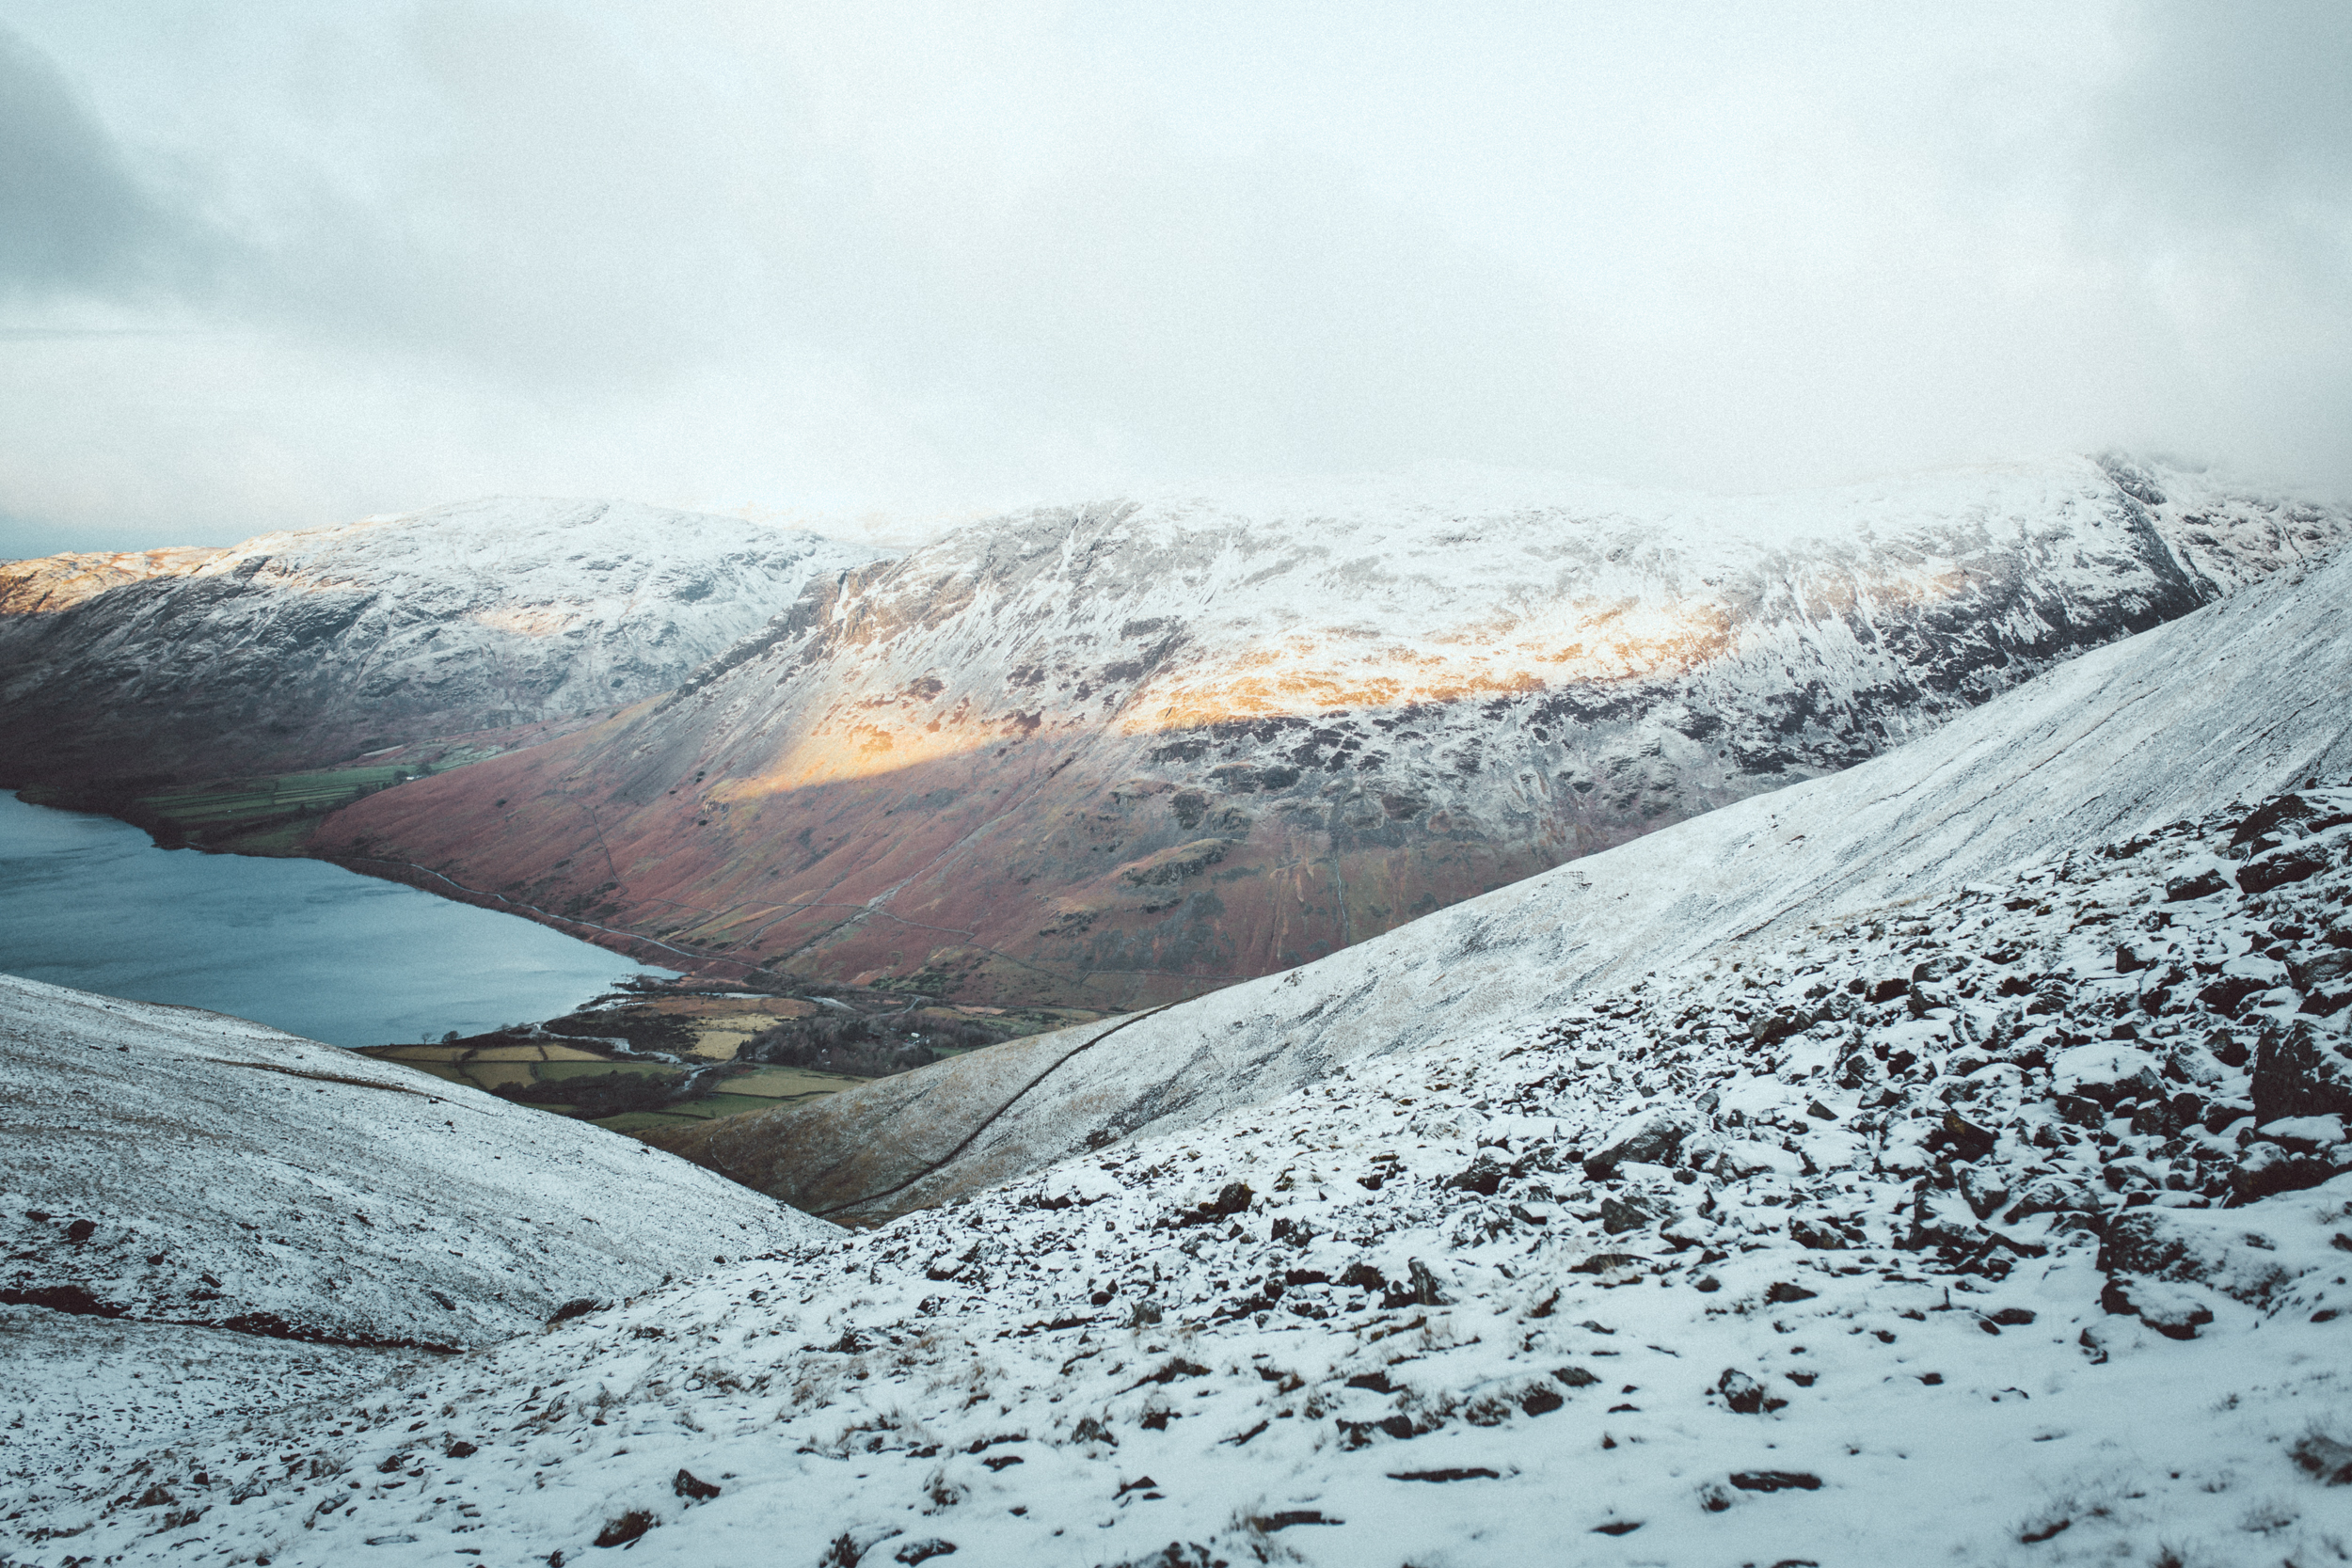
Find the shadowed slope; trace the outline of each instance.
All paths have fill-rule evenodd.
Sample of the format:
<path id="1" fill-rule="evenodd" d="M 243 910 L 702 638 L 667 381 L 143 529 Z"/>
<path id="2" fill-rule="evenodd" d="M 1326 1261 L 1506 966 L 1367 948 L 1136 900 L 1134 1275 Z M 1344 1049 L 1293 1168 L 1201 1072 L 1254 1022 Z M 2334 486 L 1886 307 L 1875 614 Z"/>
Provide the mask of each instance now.
<path id="1" fill-rule="evenodd" d="M 792 1113 L 741 1117 L 694 1130 L 671 1147 L 793 1202 L 866 1224 L 1000 1181 L 1147 1127 L 1173 1127 L 1313 1081 L 1354 1057 L 1443 1040 L 1460 1032 L 1558 1010 L 1577 992 L 1729 942 L 1925 895 L 1995 870 L 2352 768 L 2352 644 L 2343 615 L 2352 597 L 2352 558 L 2254 585 L 2180 622 L 2087 656 L 1884 759 L 1716 813 L 1471 902 L 1288 974 L 1232 988 L 1151 1018 L 1038 1075 L 1076 1031 L 1025 1041 L 1020 1059 L 962 1058 Z M 852 1166 L 830 1152 L 870 1147 Z"/>

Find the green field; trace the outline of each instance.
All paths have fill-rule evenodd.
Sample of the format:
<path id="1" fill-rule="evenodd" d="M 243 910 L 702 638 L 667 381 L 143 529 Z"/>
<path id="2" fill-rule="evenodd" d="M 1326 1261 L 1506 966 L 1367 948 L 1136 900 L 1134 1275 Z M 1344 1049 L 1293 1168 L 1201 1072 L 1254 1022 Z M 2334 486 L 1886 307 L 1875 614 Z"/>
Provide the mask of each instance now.
<path id="1" fill-rule="evenodd" d="M 297 847 L 312 820 L 374 792 L 417 778 L 459 768 L 488 753 L 459 752 L 428 763 L 398 763 L 310 771 L 216 783 L 194 788 L 167 790 L 136 798 L 130 815 L 146 824 L 202 844 L 234 840 L 242 852 L 290 852 Z"/>
<path id="2" fill-rule="evenodd" d="M 682 1080 L 690 1069 L 662 1063 L 600 1057 L 583 1050 L 554 1044 L 477 1046 L 453 1042 L 366 1048 L 360 1053 L 403 1063 L 444 1080 L 488 1092 L 580 1079 L 601 1079 L 615 1073 L 661 1081 Z M 716 1075 L 710 1091 L 652 1110 L 634 1110 L 594 1119 L 596 1125 L 623 1132 L 683 1124 L 817 1100 L 867 1081 L 854 1076 L 791 1067 L 757 1066 Z M 543 1103 L 536 1107 L 559 1115 L 580 1116 L 577 1108 Z"/>

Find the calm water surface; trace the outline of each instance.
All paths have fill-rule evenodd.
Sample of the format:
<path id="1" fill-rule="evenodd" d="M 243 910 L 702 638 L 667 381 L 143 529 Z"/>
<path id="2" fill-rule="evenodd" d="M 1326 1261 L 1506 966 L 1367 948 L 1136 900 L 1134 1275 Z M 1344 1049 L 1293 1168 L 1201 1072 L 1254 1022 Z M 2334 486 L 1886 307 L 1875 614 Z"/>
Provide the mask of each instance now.
<path id="1" fill-rule="evenodd" d="M 243 1017 L 342 1047 L 416 1040 L 557 1016 L 629 974 L 666 974 L 516 916 L 466 906 L 314 861 L 258 859 L 157 848 L 146 833 L 114 819 L 32 806 L 0 792 L 0 972 L 130 999 L 193 1006 Z"/>

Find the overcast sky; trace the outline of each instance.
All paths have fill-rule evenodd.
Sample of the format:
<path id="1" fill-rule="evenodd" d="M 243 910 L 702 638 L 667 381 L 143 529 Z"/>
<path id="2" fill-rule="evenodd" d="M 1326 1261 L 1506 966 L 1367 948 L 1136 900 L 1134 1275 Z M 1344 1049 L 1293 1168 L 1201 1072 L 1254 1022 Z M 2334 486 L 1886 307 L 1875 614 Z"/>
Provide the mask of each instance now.
<path id="1" fill-rule="evenodd" d="M 495 492 L 612 496 L 909 536 L 1003 505 L 1235 475 L 1363 470 L 1453 459 L 1711 488 L 1759 488 L 2110 446 L 2199 457 L 2340 495 L 2352 479 L 2352 5 L 2307 4 L 1730 5 L 821 4 L 504 5 L 485 0 L 7 0 L 0 37 L 0 555 L 237 538 Z"/>

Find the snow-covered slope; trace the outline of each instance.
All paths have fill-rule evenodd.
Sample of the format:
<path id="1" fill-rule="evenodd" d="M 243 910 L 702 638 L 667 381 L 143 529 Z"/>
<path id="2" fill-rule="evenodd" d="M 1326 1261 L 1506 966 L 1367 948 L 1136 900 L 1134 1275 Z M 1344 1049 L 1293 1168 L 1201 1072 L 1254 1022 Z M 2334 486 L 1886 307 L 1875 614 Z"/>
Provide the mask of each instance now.
<path id="1" fill-rule="evenodd" d="M 225 1015 L 118 1000 L 0 974 L 0 1300 L 126 1321 L 208 1324 L 273 1337 L 433 1346 L 476 1344 L 539 1326 L 565 1301 L 628 1294 L 721 1256 L 755 1253 L 831 1228 L 631 1140 Z"/>
<path id="2" fill-rule="evenodd" d="M 68 553 L 48 557 L 0 562 L 0 616 L 56 614 L 109 590 L 150 578 L 190 574 L 227 552 L 217 547 L 167 547 L 140 551 Z"/>
<path id="3" fill-rule="evenodd" d="M 877 551 L 739 519 L 619 503 L 497 498 L 324 529 L 265 534 L 230 548 L 18 562 L 0 569 L 0 705 L 11 736 L 0 783 L 84 782 L 172 774 L 245 773 L 325 762 L 409 740 L 501 728 L 608 709 L 667 689 L 793 602 L 807 580 L 873 560 Z"/>
<path id="4" fill-rule="evenodd" d="M 1891 905 L 1781 927 L 1409 1051 L 1358 1058 L 1300 1089 L 1119 1145 L 869 1233 L 798 1245 L 368 1389 L 327 1388 L 76 1465 L 56 1465 L 1 1501 L 27 1543 L 15 1561 L 259 1560 L 279 1564 L 593 1560 L 620 1544 L 650 1562 L 878 1568 L 932 1560 L 1167 1568 L 1248 1564 L 2168 1563 L 2188 1568 L 2343 1560 L 2352 1429 L 2344 1354 L 2352 1314 L 2352 786 L 2313 787 L 1920 888 Z"/>
<path id="5" fill-rule="evenodd" d="M 1358 1056 L 1442 1041 L 1567 1004 L 1592 984 L 1629 979 L 1729 942 L 1773 936 L 1838 913 L 1943 890 L 2024 862 L 2352 768 L 2351 553 L 2259 582 L 2180 621 L 2076 659 L 1893 754 L 1834 776 L 1725 808 L 1423 920 L 1323 961 L 1113 1026 L 1041 1036 L 859 1088 L 810 1109 L 715 1122 L 677 1140 L 693 1156 L 814 1212 L 871 1220 L 1007 1179 L 1147 1125 L 1177 1125 L 1312 1081 Z"/>
<path id="6" fill-rule="evenodd" d="M 1142 1006 L 1298 964 L 1462 899 L 1714 807 L 1849 766 L 1921 734 L 2063 659 L 2162 622 L 2348 535 L 2352 513 L 2232 491 L 2199 475 L 2087 460 L 1947 473 L 1801 496 L 1700 498 L 1491 475 L 1304 485 L 1040 512 L 971 527 L 901 559 L 813 585 L 799 607 L 661 700 L 530 751 L 367 800 L 326 823 L 313 846 L 382 871 L 415 862 L 465 885 L 749 963 L 834 981 L 903 982 L 967 1001 Z"/>

